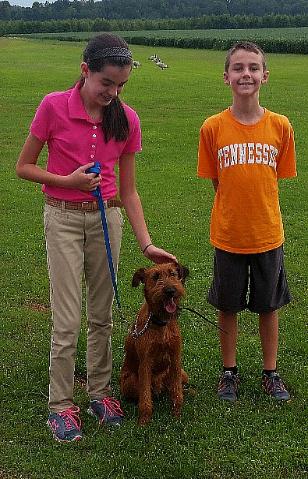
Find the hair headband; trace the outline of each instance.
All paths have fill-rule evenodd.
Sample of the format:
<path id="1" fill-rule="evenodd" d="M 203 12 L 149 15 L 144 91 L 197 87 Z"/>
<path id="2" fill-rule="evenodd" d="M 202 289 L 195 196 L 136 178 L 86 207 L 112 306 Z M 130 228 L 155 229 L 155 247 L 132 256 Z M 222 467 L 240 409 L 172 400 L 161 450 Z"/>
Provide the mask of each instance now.
<path id="1" fill-rule="evenodd" d="M 102 58 L 115 57 L 120 57 L 130 59 L 132 60 L 132 55 L 131 51 L 126 48 L 120 47 L 109 47 L 111 48 L 106 48 L 97 51 L 91 55 L 90 56 L 89 60 L 102 59 Z"/>

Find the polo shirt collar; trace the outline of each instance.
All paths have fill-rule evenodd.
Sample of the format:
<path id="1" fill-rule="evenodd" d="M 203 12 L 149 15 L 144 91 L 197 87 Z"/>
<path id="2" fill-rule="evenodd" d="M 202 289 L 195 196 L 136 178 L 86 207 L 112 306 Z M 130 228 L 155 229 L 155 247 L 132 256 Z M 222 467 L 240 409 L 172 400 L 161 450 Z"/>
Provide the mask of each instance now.
<path id="1" fill-rule="evenodd" d="M 80 92 L 80 84 L 78 81 L 77 83 L 71 91 L 71 93 L 68 99 L 68 107 L 69 117 L 73 119 L 83 119 L 89 121 L 87 122 L 95 123 L 95 121 L 94 120 L 90 118 L 85 109 L 84 106 Z"/>

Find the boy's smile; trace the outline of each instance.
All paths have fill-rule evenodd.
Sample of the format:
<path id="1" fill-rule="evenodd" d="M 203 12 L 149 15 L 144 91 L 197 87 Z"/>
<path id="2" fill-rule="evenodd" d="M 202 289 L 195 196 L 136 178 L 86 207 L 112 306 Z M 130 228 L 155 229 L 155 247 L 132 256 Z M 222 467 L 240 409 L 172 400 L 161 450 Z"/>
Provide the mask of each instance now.
<path id="1" fill-rule="evenodd" d="M 226 84 L 230 85 L 234 95 L 251 95 L 258 94 L 261 85 L 267 82 L 269 71 L 264 70 L 262 54 L 240 49 L 239 49 L 231 56 L 228 71 L 224 73 L 224 80 Z"/>

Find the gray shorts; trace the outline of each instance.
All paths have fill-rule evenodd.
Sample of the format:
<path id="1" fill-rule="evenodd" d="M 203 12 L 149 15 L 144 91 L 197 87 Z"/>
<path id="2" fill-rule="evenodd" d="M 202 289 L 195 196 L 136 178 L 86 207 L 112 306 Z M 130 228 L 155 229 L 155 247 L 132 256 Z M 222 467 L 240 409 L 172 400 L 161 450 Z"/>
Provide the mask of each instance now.
<path id="1" fill-rule="evenodd" d="M 221 311 L 237 313 L 247 308 L 251 311 L 259 314 L 271 312 L 276 310 L 287 304 L 291 301 L 291 297 L 288 286 L 284 266 L 284 261 L 283 246 L 263 253 L 251 254 L 240 254 L 228 252 L 215 248 L 214 263 L 214 277 L 208 295 L 208 302 Z"/>

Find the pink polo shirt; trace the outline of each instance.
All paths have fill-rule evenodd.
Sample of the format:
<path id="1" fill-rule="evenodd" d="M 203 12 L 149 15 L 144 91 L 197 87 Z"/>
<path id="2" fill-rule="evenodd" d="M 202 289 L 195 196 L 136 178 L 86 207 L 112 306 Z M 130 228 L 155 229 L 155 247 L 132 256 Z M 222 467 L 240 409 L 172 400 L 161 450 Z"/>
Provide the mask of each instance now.
<path id="1" fill-rule="evenodd" d="M 115 196 L 117 192 L 115 166 L 121 155 L 128 153 L 135 153 L 141 151 L 141 134 L 139 118 L 135 111 L 123 103 L 124 108 L 129 124 L 129 135 L 126 141 L 117 142 L 113 139 L 105 143 L 101 126 L 101 122 L 97 122 L 90 117 L 85 110 L 79 88 L 79 83 L 74 88 L 61 92 L 51 93 L 44 97 L 36 112 L 30 128 L 31 133 L 41 141 L 47 142 L 48 152 L 47 171 L 64 176 L 70 174 L 79 167 L 93 161 L 98 161 L 101 165 L 102 178 L 101 187 L 102 195 L 105 200 Z M 47 194 L 58 199 L 72 201 L 93 201 L 93 194 L 79 190 L 61 188 L 53 186 L 43 185 L 42 190 Z"/>

